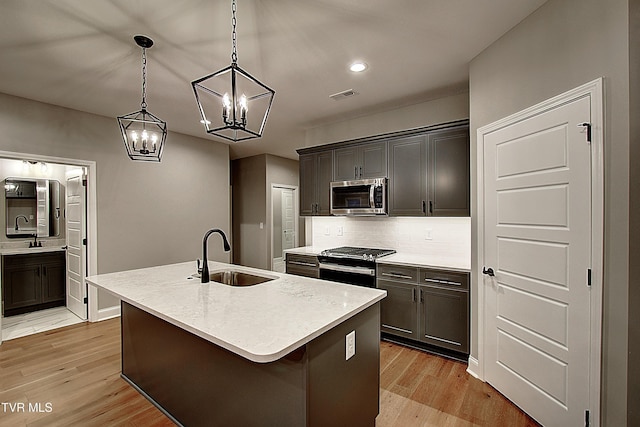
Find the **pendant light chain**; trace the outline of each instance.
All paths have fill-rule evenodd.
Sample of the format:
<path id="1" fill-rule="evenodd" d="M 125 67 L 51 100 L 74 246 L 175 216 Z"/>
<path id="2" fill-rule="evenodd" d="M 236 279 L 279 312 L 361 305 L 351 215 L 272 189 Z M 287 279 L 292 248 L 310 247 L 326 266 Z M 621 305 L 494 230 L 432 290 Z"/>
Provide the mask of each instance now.
<path id="1" fill-rule="evenodd" d="M 232 3 L 232 56 L 231 54 L 232 63 L 237 63 L 237 45 L 236 27 L 237 23 L 236 16 L 236 9 L 237 9 L 235 0 L 233 0 Z"/>
<path id="2" fill-rule="evenodd" d="M 143 111 L 146 110 L 147 105 L 146 100 L 146 67 L 147 63 L 146 56 L 146 48 L 143 47 L 142 50 L 142 97 L 141 108 Z"/>

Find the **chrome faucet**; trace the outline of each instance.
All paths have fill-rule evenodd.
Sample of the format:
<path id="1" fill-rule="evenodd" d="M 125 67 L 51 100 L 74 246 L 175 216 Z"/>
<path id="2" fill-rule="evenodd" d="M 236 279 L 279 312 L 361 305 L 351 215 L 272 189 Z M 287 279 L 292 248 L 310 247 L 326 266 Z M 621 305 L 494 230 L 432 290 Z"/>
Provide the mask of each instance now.
<path id="1" fill-rule="evenodd" d="M 24 215 L 17 215 L 15 219 L 15 231 L 18 231 L 19 229 L 18 220 L 19 218 L 23 218 L 27 224 L 29 222 L 28 218 Z"/>
<path id="2" fill-rule="evenodd" d="M 205 234 L 203 238 L 202 262 L 201 279 L 201 283 L 207 283 L 210 281 L 209 276 L 208 264 L 207 259 L 208 259 L 207 250 L 207 242 L 210 235 L 215 232 L 220 234 L 222 238 L 225 252 L 229 252 L 231 248 L 225 234 L 222 230 L 218 229 L 209 229 Z"/>

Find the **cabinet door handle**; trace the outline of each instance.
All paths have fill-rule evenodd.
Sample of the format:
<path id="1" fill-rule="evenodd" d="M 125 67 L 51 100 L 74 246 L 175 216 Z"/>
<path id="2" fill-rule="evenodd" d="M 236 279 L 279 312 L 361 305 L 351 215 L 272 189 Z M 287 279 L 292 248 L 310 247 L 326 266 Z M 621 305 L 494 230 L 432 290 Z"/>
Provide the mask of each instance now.
<path id="1" fill-rule="evenodd" d="M 359 178 L 362 178 L 362 166 L 360 166 L 359 171 Z"/>
<path id="2" fill-rule="evenodd" d="M 288 261 L 289 264 L 312 267 L 317 267 L 317 265 L 313 263 L 304 262 L 298 261 Z"/>
<path id="3" fill-rule="evenodd" d="M 47 268 L 43 266 L 42 268 L 42 272 L 43 276 L 46 276 L 47 272 Z"/>
<path id="4" fill-rule="evenodd" d="M 40 277 L 41 273 L 41 271 L 40 273 L 41 267 L 38 267 L 36 271 L 37 276 Z"/>
<path id="5" fill-rule="evenodd" d="M 411 276 L 401 274 L 397 273 L 388 273 L 384 272 L 380 275 L 394 278 L 407 279 L 413 279 L 413 277 Z"/>
<path id="6" fill-rule="evenodd" d="M 358 170 L 357 166 L 354 166 L 354 179 L 357 179 L 358 177 Z"/>
<path id="7" fill-rule="evenodd" d="M 423 290 L 421 289 L 419 290 L 420 298 L 420 303 L 424 303 Z"/>
<path id="8" fill-rule="evenodd" d="M 433 215 L 433 202 L 431 201 L 429 201 L 429 211 L 430 215 Z"/>
<path id="9" fill-rule="evenodd" d="M 439 284 L 452 285 L 457 286 L 461 286 L 463 285 L 459 282 L 455 282 L 446 280 L 434 279 L 429 278 L 425 278 L 424 281 L 427 282 Z"/>
<path id="10" fill-rule="evenodd" d="M 416 302 L 416 290 L 415 286 L 412 290 L 412 301 L 415 302 Z"/>
<path id="11" fill-rule="evenodd" d="M 424 215 L 425 213 L 425 216 L 427 212 L 426 211 L 426 203 L 423 199 L 422 204 L 422 211 Z"/>

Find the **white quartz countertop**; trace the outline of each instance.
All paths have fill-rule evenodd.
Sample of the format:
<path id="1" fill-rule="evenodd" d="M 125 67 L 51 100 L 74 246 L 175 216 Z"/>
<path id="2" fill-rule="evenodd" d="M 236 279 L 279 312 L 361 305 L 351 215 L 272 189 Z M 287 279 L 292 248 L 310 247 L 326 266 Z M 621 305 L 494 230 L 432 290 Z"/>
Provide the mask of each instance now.
<path id="1" fill-rule="evenodd" d="M 399 251 L 397 253 L 379 258 L 375 261 L 380 264 L 390 264 L 441 269 L 454 270 L 469 272 L 471 268 L 468 254 L 445 253 L 431 254 L 418 254 Z M 285 250 L 284 252 L 288 253 L 306 255 L 319 255 L 326 248 L 307 246 L 295 248 Z"/>
<path id="2" fill-rule="evenodd" d="M 109 292 L 124 301 L 213 343 L 255 362 L 265 363 L 277 360 L 332 328 L 381 300 L 386 296 L 386 291 L 273 272 L 209 261 L 209 273 L 230 269 L 263 276 L 274 277 L 272 281 L 248 287 L 235 287 L 213 282 L 202 284 L 199 278 L 190 278 L 196 267 L 194 262 L 189 262 L 93 276 L 86 278 L 87 283 Z"/>
<path id="3" fill-rule="evenodd" d="M 47 247 L 25 248 L 4 248 L 0 249 L 0 255 L 9 255 L 32 254 L 37 254 L 49 252 L 65 251 L 64 247 L 58 246 L 45 246 Z"/>

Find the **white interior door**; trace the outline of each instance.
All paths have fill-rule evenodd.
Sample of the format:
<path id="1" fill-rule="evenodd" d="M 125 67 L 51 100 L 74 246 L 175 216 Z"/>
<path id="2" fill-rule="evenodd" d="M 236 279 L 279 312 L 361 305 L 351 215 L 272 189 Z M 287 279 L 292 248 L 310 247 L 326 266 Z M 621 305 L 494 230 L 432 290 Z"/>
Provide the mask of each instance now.
<path id="1" fill-rule="evenodd" d="M 282 249 L 284 250 L 293 248 L 295 245 L 295 215 L 293 190 L 283 188 L 281 201 L 282 205 Z"/>
<path id="2" fill-rule="evenodd" d="M 66 221 L 67 267 L 67 294 L 66 298 L 67 308 L 82 319 L 87 319 L 87 287 L 84 281 L 86 274 L 86 246 L 82 243 L 86 236 L 86 214 L 85 210 L 86 188 L 83 182 L 85 175 L 81 168 L 68 173 L 66 179 L 66 199 L 65 203 Z"/>
<path id="3" fill-rule="evenodd" d="M 584 96 L 486 134 L 483 138 L 484 160 L 484 265 L 495 270 L 495 277 L 484 275 L 484 359 L 485 379 L 544 426 L 576 426 L 585 424 L 585 411 L 589 409 L 591 309 L 588 276 L 591 265 L 591 148 L 581 123 L 591 121 L 591 99 Z"/>

